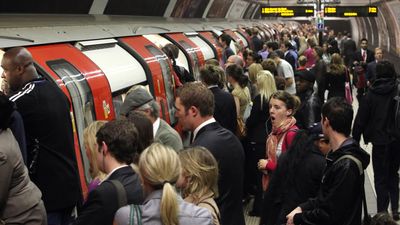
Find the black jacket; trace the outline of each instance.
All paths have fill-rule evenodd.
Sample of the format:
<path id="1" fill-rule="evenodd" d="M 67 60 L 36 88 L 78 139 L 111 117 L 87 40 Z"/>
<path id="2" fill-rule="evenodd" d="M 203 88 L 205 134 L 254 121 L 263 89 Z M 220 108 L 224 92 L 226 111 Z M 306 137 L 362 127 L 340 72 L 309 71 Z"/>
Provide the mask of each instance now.
<path id="1" fill-rule="evenodd" d="M 101 183 L 97 188 L 90 192 L 86 201 L 74 225 L 109 225 L 113 224 L 114 214 L 120 208 L 118 204 L 118 194 L 116 189 L 112 183 L 107 181 L 108 180 L 119 180 L 126 190 L 127 204 L 142 204 L 144 199 L 139 177 L 129 165 L 116 170 L 111 175 L 107 180 Z"/>
<path id="2" fill-rule="evenodd" d="M 343 53 L 342 53 L 344 57 L 344 61 L 346 66 L 350 66 L 353 64 L 354 58 L 354 54 L 356 50 L 357 50 L 355 41 L 351 39 L 341 41 L 343 42 Z"/>
<path id="3" fill-rule="evenodd" d="M 23 119 L 26 136 L 28 159 L 28 165 L 30 165 L 34 156 L 34 141 L 36 138 L 39 142 L 39 148 L 36 166 L 34 166 L 36 172 L 30 175 L 31 180 L 38 186 L 43 195 L 43 200 L 47 211 L 55 211 L 74 207 L 77 203 L 80 196 L 80 188 L 74 148 L 74 143 L 69 101 L 60 88 L 44 79 L 37 79 L 29 82 L 17 93 L 9 98 L 16 103 L 17 109 Z"/>
<path id="4" fill-rule="evenodd" d="M 394 79 L 386 78 L 379 78 L 374 81 L 370 87 L 366 95 L 363 99 L 359 107 L 355 120 L 353 128 L 353 136 L 355 140 L 360 141 L 361 136 L 363 133 L 364 142 L 367 143 L 371 142 L 373 144 L 389 144 L 392 138 L 391 131 L 394 119 L 394 102 L 393 98 L 397 91 L 396 81 Z"/>
<path id="5" fill-rule="evenodd" d="M 261 95 L 259 94 L 254 98 L 251 113 L 249 117 L 246 121 L 247 135 L 247 140 L 250 142 L 261 143 L 261 144 L 266 142 L 267 136 L 268 135 L 267 130 L 269 131 L 273 128 L 272 127 L 271 123 L 268 123 L 268 129 L 266 126 L 267 121 L 269 117 L 269 103 L 267 99 L 264 99 L 264 100 L 261 105 Z"/>
<path id="6" fill-rule="evenodd" d="M 376 60 L 373 61 L 367 64 L 367 66 L 366 75 L 365 75 L 367 80 L 371 82 L 376 79 L 376 67 L 377 63 Z"/>
<path id="7" fill-rule="evenodd" d="M 218 162 L 219 172 L 218 186 L 219 192 L 219 197 L 215 200 L 220 210 L 222 225 L 245 225 L 243 210 L 242 198 L 243 190 L 244 164 L 244 150 L 239 140 L 235 135 L 219 125 L 219 124 L 215 122 L 205 126 L 199 130 L 192 145 L 193 146 L 202 146 L 208 149 L 214 156 Z"/>
<path id="8" fill-rule="evenodd" d="M 301 164 L 296 169 L 295 175 L 297 176 L 291 177 L 287 174 L 289 162 L 286 151 L 279 159 L 277 168 L 273 174 L 267 191 L 265 196 L 264 205 L 262 216 L 263 225 L 277 225 L 286 224 L 286 215 L 288 214 L 300 204 L 306 201 L 310 198 L 315 197 L 319 189 L 321 180 L 325 166 L 325 159 L 321 152 L 317 149 L 313 147 L 301 160 Z"/>
<path id="9" fill-rule="evenodd" d="M 323 59 L 321 59 L 317 61 L 315 65 L 311 70 L 311 72 L 315 75 L 316 81 L 318 87 L 317 91 L 317 95 L 321 102 L 321 104 L 323 103 L 325 99 L 324 95 L 326 88 L 326 80 L 327 66 Z"/>
<path id="10" fill-rule="evenodd" d="M 263 43 L 256 35 L 251 37 L 252 45 L 252 50 L 256 53 L 257 53 L 261 50 L 263 49 Z"/>
<path id="11" fill-rule="evenodd" d="M 223 127 L 229 130 L 233 133 L 235 134 L 236 133 L 237 125 L 237 118 L 236 107 L 233 96 L 230 93 L 223 90 L 218 87 L 214 87 L 210 88 L 214 96 L 214 115 L 213 115 L 217 122 Z"/>
<path id="12" fill-rule="evenodd" d="M 357 165 L 353 160 L 346 158 L 336 162 L 342 155 L 351 155 L 361 161 L 364 170 L 368 165 L 371 157 L 352 139 L 347 139 L 340 148 L 335 151 L 328 154 L 326 158 L 326 166 L 319 190 L 317 196 L 300 205 L 302 212 L 294 216 L 294 223 L 305 225 L 311 224 L 332 225 L 361 225 L 362 199 L 362 190 L 364 187 L 364 175 L 360 173 Z"/>
<path id="13" fill-rule="evenodd" d="M 10 128 L 14 136 L 18 143 L 19 147 L 21 151 L 22 157 L 25 165 L 30 166 L 28 165 L 27 164 L 27 154 L 26 137 L 25 130 L 22 117 L 18 111 L 14 110 L 11 115 L 11 123 Z"/>
<path id="14" fill-rule="evenodd" d="M 366 63 L 364 64 L 362 63 L 363 61 L 361 50 L 362 49 L 357 50 L 354 54 L 354 61 L 360 62 L 360 63 L 363 67 L 365 71 L 366 69 L 367 64 L 375 60 L 374 53 L 374 52 L 368 49 L 365 51 L 367 51 L 366 54 L 367 58 L 366 56 Z"/>
<path id="15" fill-rule="evenodd" d="M 310 128 L 313 124 L 320 121 L 321 119 L 321 105 L 322 105 L 317 95 L 313 93 L 313 90 L 309 90 L 304 93 L 298 93 L 296 94 L 300 97 L 301 103 L 301 104 L 298 110 L 295 114 L 296 122 L 297 120 L 296 125 L 301 129 L 306 129 Z"/>

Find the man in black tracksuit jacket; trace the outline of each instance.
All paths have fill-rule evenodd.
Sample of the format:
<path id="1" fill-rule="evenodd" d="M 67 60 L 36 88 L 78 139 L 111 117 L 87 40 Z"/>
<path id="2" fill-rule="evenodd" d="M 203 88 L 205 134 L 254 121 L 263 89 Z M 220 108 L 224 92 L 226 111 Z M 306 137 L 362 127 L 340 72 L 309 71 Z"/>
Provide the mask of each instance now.
<path id="1" fill-rule="evenodd" d="M 326 158 L 326 168 L 321 183 L 320 189 L 316 197 L 308 200 L 307 202 L 301 204 L 287 216 L 287 224 L 300 224 L 304 225 L 309 224 L 332 225 L 361 225 L 362 200 L 362 191 L 364 187 L 364 175 L 359 173 L 369 165 L 369 154 L 360 148 L 358 143 L 349 137 L 351 130 L 351 124 L 353 116 L 353 111 L 351 105 L 346 102 L 344 98 L 332 98 L 322 107 L 322 127 L 324 135 L 329 141 L 331 149 Z M 350 155 L 356 159 L 345 158 L 341 158 L 345 155 Z M 360 169 L 358 163 L 360 164 Z"/>
<path id="2" fill-rule="evenodd" d="M 9 100 L 15 102 L 18 112 L 22 115 L 25 130 L 27 146 L 27 163 L 29 170 L 31 179 L 38 187 L 42 193 L 43 198 L 48 218 L 48 224 L 55 225 L 65 225 L 70 222 L 72 209 L 77 205 L 81 195 L 80 185 L 76 160 L 74 152 L 74 145 L 73 132 L 70 114 L 70 107 L 68 99 L 57 85 L 42 78 L 40 78 L 34 66 L 32 56 L 28 50 L 24 48 L 19 47 L 10 49 L 4 54 L 1 64 L 4 70 L 1 78 L 6 79 L 13 93 Z"/>
<path id="3" fill-rule="evenodd" d="M 399 149 L 400 141 L 400 137 L 396 135 L 395 130 L 392 126 L 394 123 L 394 97 L 397 93 L 397 86 L 394 66 L 389 62 L 384 60 L 377 63 L 376 72 L 377 79 L 373 82 L 361 103 L 356 117 L 353 129 L 353 135 L 355 140 L 360 141 L 362 134 L 365 143 L 371 142 L 373 146 L 372 152 L 372 156 L 374 175 L 374 182 L 377 195 L 377 208 L 378 212 L 383 212 L 388 210 L 389 200 L 394 219 L 399 219 L 398 211 L 399 193 L 399 177 L 398 172 L 400 164 L 400 153 Z"/>

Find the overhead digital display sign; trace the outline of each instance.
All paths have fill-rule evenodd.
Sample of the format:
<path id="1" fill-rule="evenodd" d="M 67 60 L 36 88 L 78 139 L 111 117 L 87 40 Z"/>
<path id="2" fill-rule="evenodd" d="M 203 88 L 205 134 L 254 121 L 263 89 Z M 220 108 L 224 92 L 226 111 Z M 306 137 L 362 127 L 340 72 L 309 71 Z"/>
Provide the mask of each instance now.
<path id="1" fill-rule="evenodd" d="M 375 6 L 326 6 L 324 9 L 324 16 L 327 17 L 376 17 L 378 14 L 378 8 Z"/>
<path id="2" fill-rule="evenodd" d="M 261 7 L 261 15 L 264 17 L 305 17 L 314 16 L 314 7 L 312 6 L 271 6 L 267 7 Z"/>

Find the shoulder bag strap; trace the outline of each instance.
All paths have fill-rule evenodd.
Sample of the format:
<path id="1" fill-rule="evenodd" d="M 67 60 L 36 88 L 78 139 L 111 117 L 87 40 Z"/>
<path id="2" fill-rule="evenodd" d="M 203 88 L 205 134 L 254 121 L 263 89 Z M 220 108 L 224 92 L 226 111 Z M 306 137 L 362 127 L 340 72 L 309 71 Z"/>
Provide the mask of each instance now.
<path id="1" fill-rule="evenodd" d="M 133 205 L 129 205 L 130 209 L 129 224 L 130 225 L 142 225 L 142 214 L 140 206 L 132 204 Z M 135 221 L 135 214 L 136 216 L 136 224 Z"/>
<path id="2" fill-rule="evenodd" d="M 360 176 L 361 174 L 364 179 L 364 170 L 363 170 L 361 161 L 355 157 L 351 155 L 343 155 L 337 160 L 336 160 L 334 164 L 335 164 L 342 160 L 343 159 L 349 159 L 356 163 L 359 170 Z M 366 200 L 364 183 L 363 181 L 362 193 L 362 199 L 364 211 L 364 219 L 363 224 L 369 224 L 371 219 L 368 213 L 367 203 Z"/>
<path id="3" fill-rule="evenodd" d="M 343 159 L 349 159 L 356 163 L 357 166 L 359 170 L 360 175 L 362 175 L 364 172 L 364 170 L 363 170 L 361 161 L 355 157 L 351 155 L 344 155 L 340 157 L 339 156 L 338 160 L 337 160 L 333 163 L 336 164 Z"/>
<path id="4" fill-rule="evenodd" d="M 124 187 L 120 181 L 118 180 L 108 180 L 115 188 L 117 192 L 118 204 L 118 206 L 119 208 L 123 206 L 127 205 L 127 198 L 126 191 Z"/>
<path id="5" fill-rule="evenodd" d="M 201 201 L 203 202 L 199 202 L 198 205 L 202 203 L 205 204 L 206 204 L 212 207 L 212 208 L 214 212 L 217 216 L 217 218 L 220 224 L 221 222 L 221 220 L 220 215 L 214 206 L 214 205 L 206 201 Z"/>

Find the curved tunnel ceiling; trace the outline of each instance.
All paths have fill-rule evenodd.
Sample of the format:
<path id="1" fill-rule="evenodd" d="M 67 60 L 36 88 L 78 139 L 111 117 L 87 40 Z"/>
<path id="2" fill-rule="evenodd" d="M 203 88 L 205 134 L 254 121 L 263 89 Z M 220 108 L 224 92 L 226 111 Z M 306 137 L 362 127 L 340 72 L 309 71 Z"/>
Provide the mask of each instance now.
<path id="1" fill-rule="evenodd" d="M 161 0 L 71 0 L 37 0 L 33 1 L 19 0 L 0 0 L 0 13 L 37 13 L 60 14 L 99 14 L 122 15 L 157 16 L 187 18 L 223 18 L 227 17 L 246 18 L 253 18 L 260 4 L 268 4 L 267 0 L 260 1 L 254 0 Z M 341 0 L 341 5 L 366 5 L 371 2 L 368 0 Z M 297 5 L 297 0 L 269 0 L 270 5 Z M 309 2 L 314 0 L 303 0 Z"/>

